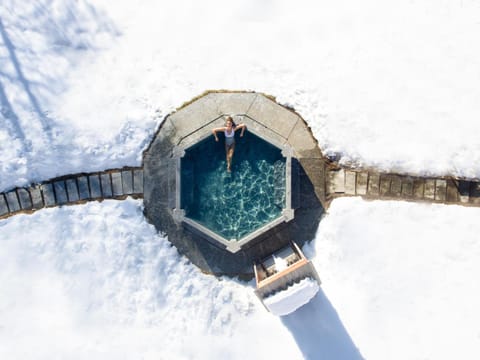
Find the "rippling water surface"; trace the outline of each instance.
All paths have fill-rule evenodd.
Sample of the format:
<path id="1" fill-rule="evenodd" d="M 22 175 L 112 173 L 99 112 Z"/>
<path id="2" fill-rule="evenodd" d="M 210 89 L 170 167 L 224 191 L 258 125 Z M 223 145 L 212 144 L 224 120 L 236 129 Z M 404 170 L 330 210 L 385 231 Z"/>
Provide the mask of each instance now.
<path id="1" fill-rule="evenodd" d="M 285 160 L 282 156 L 280 150 L 252 134 L 247 132 L 243 138 L 236 137 L 236 147 L 232 165 L 232 173 L 227 172 L 223 137 L 218 143 L 211 137 L 188 151 L 182 161 L 182 206 L 186 211 L 186 215 L 212 230 L 227 239 L 234 239 L 238 240 L 251 232 L 276 218 L 280 215 L 285 203 Z"/>

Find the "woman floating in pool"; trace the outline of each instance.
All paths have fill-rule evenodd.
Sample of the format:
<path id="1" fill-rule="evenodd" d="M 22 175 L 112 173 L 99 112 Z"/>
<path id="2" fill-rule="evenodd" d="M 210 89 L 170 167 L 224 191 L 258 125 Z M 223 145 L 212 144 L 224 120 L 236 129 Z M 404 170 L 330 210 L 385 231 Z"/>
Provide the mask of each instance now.
<path id="1" fill-rule="evenodd" d="M 235 132 L 240 129 L 241 129 L 240 137 L 243 137 L 244 132 L 246 128 L 246 125 L 242 123 L 243 124 L 236 125 L 233 120 L 231 116 L 226 116 L 226 126 L 212 129 L 212 132 L 217 142 L 219 141 L 217 134 L 217 132 L 224 132 L 225 136 L 225 146 L 227 166 L 227 171 L 230 172 L 231 170 L 231 164 L 234 152 L 235 146 Z"/>

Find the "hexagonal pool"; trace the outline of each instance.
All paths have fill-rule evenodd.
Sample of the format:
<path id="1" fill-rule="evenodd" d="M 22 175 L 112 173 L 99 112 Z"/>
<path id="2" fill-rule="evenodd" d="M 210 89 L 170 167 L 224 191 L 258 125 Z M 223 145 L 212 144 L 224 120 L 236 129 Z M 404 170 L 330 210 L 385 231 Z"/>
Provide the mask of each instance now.
<path id="1" fill-rule="evenodd" d="M 272 221 L 279 218 L 286 206 L 286 159 L 282 154 L 281 150 L 248 130 L 242 138 L 236 135 L 236 146 L 232 166 L 232 172 L 227 172 L 226 168 L 225 151 L 223 138 L 218 142 L 211 136 L 198 143 L 186 150 L 181 162 L 181 207 L 184 211 L 186 217 L 209 229 L 226 240 L 237 241 Z"/>

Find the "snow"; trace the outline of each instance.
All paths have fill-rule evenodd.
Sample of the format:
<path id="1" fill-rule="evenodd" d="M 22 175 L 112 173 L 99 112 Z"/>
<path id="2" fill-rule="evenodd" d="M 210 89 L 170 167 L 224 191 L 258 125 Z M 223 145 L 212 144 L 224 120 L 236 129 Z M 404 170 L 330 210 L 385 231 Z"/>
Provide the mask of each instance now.
<path id="1" fill-rule="evenodd" d="M 323 2 L 305 0 L 298 4 L 287 1 L 175 1 L 39 0 L 27 2 L 2 0 L 0 10 L 0 191 L 61 175 L 141 164 L 141 154 L 164 117 L 183 103 L 209 89 L 255 90 L 276 96 L 278 101 L 294 107 L 307 121 L 325 154 L 338 154 L 342 163 L 417 174 L 480 177 L 480 121 L 480 50 L 477 43 L 480 26 L 480 4 L 473 0 L 432 0 L 389 3 L 380 0 Z M 267 312 L 253 295 L 253 283 L 204 275 L 171 247 L 164 234 L 158 234 L 143 218 L 141 201 L 105 202 L 45 210 L 0 221 L 0 359 L 107 358 L 235 359 L 252 357 L 354 359 L 472 359 L 480 357 L 479 303 L 480 290 L 474 274 L 480 273 L 479 208 L 351 199 L 334 200 L 321 222 L 315 239 L 302 250 L 315 263 L 323 287 L 309 303 L 281 319 Z"/>
<path id="2" fill-rule="evenodd" d="M 279 272 L 283 271 L 283 270 L 287 269 L 288 265 L 287 261 L 284 258 L 275 256 L 276 255 L 272 255 L 274 262 L 276 271 Z"/>
<path id="3" fill-rule="evenodd" d="M 391 359 L 420 358 L 434 359 L 463 358 L 475 358 L 480 350 L 479 313 L 476 308 L 480 297 L 480 286 L 473 275 L 477 272 L 480 247 L 478 240 L 478 223 L 479 209 L 454 206 L 391 202 L 366 202 L 359 199 L 338 199 L 329 209 L 329 215 L 322 221 L 314 248 L 304 252 L 306 256 L 315 257 L 314 264 L 322 280 L 322 288 L 340 315 L 350 335 L 365 357 L 371 359 L 387 358 Z M 375 343 L 368 349 L 360 344 Z"/>
<path id="4" fill-rule="evenodd" d="M 0 250 L 2 295 L 0 300 L 0 355 L 2 359 L 26 359 L 69 358 L 73 359 L 138 358 L 227 358 L 238 359 L 243 358 L 242 342 L 236 342 L 236 337 L 248 332 L 252 337 L 248 341 L 256 346 L 250 350 L 251 357 L 269 352 L 270 343 L 256 343 L 264 334 L 274 331 L 279 340 L 289 342 L 290 337 L 287 329 L 274 329 L 280 322 L 264 310 L 253 293 L 253 284 L 241 283 L 235 280 L 204 275 L 184 258 L 143 219 L 141 200 L 128 199 L 122 202 L 112 200 L 71 207 L 45 209 L 32 215 L 18 215 L 0 223 L 2 238 Z M 298 358 L 299 350 L 292 346 L 286 353 Z"/>
<path id="5" fill-rule="evenodd" d="M 307 303 L 315 296 L 319 289 L 319 287 L 316 281 L 310 278 L 305 278 L 283 290 L 269 296 L 263 299 L 264 304 L 272 314 L 279 316 L 288 315 Z"/>

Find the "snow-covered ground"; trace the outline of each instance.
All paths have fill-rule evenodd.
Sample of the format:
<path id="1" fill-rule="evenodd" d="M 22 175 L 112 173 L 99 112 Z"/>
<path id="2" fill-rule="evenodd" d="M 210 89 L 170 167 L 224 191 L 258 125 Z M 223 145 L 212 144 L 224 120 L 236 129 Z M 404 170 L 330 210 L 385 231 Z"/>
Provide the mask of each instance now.
<path id="1" fill-rule="evenodd" d="M 293 106 L 308 122 L 325 153 L 340 153 L 343 162 L 411 173 L 480 177 L 480 85 L 480 2 L 472 0 L 412 1 L 394 4 L 379 0 L 353 1 L 218 1 L 34 0 L 28 1 L 1 0 L 0 13 L 0 191 L 64 174 L 140 164 L 142 151 L 165 115 L 207 89 L 255 90 L 276 96 L 279 102 Z M 324 283 L 314 300 L 289 316 L 277 318 L 266 312 L 253 294 L 253 283 L 204 275 L 181 256 L 143 219 L 141 201 L 106 202 L 45 210 L 0 221 L 0 359 L 99 358 L 238 359 L 262 357 L 328 359 L 477 359 L 480 355 L 480 286 L 474 275 L 480 273 L 479 209 L 451 206 L 343 199 L 334 201 L 319 227 L 316 238 L 303 249 L 314 262 Z"/>

